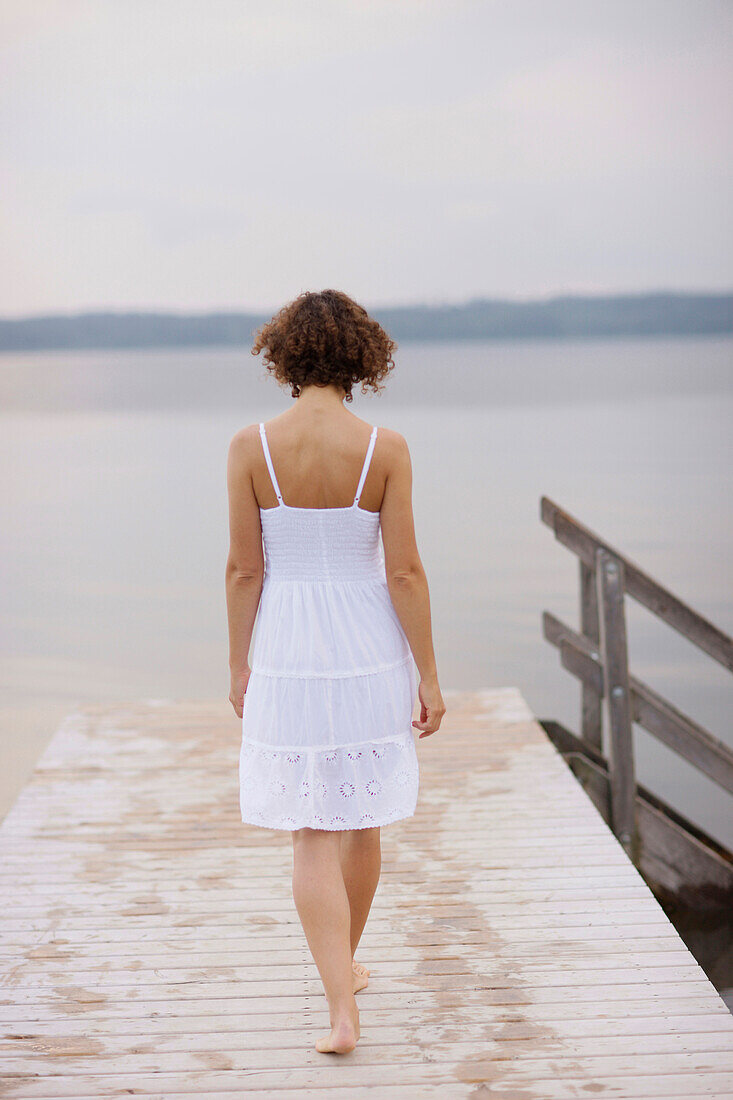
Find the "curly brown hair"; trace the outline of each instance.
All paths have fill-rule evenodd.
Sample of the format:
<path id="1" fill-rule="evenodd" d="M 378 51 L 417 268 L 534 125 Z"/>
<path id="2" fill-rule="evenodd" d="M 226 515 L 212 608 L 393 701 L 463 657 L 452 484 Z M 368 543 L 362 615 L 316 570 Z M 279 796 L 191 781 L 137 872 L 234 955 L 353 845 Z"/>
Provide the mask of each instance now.
<path id="1" fill-rule="evenodd" d="M 353 401 L 352 386 L 362 382 L 362 393 L 366 394 L 368 387 L 378 392 L 380 382 L 395 365 L 391 356 L 397 345 L 367 311 L 344 293 L 331 289 L 320 292 L 304 292 L 284 307 L 267 323 L 257 331 L 251 352 L 254 356 L 264 349 L 263 362 L 279 383 L 291 386 L 292 397 L 299 397 L 303 386 L 332 384 L 344 388 L 346 401 Z"/>

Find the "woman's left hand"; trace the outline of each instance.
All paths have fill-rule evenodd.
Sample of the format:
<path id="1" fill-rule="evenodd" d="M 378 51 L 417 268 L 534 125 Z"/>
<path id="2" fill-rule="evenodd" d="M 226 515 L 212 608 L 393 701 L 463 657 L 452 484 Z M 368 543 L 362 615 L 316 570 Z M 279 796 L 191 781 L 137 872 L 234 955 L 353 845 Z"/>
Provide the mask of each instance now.
<path id="1" fill-rule="evenodd" d="M 229 699 L 233 706 L 236 714 L 239 719 L 243 718 L 244 697 L 246 692 L 251 672 L 251 670 L 248 666 L 236 675 L 232 674 Z"/>

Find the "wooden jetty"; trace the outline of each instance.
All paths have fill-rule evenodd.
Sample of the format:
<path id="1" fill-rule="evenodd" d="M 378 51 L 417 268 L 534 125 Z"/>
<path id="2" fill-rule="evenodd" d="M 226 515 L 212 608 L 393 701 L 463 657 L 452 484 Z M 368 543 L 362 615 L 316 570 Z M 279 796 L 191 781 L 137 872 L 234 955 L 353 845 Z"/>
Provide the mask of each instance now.
<path id="1" fill-rule="evenodd" d="M 493 690 L 444 693 L 448 709 L 441 732 L 419 742 L 421 790 L 417 815 L 383 829 L 383 874 L 358 957 L 371 968 L 370 985 L 359 995 L 363 1036 L 355 1052 L 344 1057 L 318 1055 L 312 1044 L 327 1027 L 326 1003 L 290 894 L 292 851 L 289 833 L 253 828 L 239 820 L 237 769 L 241 728 L 228 703 L 161 701 L 84 709 L 65 720 L 0 828 L 2 860 L 0 1097 L 230 1098 L 234 1093 L 281 1097 L 483 1098 L 557 1100 L 573 1097 L 733 1098 L 733 1018 L 611 830 L 514 687 Z"/>

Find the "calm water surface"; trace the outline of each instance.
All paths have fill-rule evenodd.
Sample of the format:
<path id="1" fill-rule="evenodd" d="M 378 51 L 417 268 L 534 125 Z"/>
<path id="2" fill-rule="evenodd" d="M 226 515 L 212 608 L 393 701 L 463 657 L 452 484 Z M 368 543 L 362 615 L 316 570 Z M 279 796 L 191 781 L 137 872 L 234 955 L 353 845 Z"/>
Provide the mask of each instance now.
<path id="1" fill-rule="evenodd" d="M 368 421 L 404 433 L 413 454 L 415 528 L 430 584 L 436 652 L 443 688 L 518 686 L 534 713 L 578 728 L 579 686 L 559 665 L 557 651 L 542 638 L 541 615 L 546 608 L 573 626 L 578 624 L 577 561 L 539 520 L 539 498 L 545 493 L 728 633 L 733 633 L 733 543 L 732 500 L 733 340 L 707 338 L 553 342 L 485 342 L 404 345 L 396 354 L 397 366 L 379 397 L 356 396 L 350 409 Z M 173 350 L 154 352 L 54 353 L 0 356 L 0 457 L 3 469 L 0 535 L 2 624 L 0 813 L 5 813 L 61 719 L 78 705 L 143 698 L 227 698 L 229 687 L 224 572 L 227 549 L 226 457 L 230 438 L 239 427 L 276 415 L 292 402 L 245 349 Z M 632 672 L 730 744 L 731 676 L 631 600 L 627 602 Z M 635 732 L 639 780 L 733 847 L 729 798 L 638 728 Z M 239 737 L 239 723 L 232 710 L 232 739 Z"/>

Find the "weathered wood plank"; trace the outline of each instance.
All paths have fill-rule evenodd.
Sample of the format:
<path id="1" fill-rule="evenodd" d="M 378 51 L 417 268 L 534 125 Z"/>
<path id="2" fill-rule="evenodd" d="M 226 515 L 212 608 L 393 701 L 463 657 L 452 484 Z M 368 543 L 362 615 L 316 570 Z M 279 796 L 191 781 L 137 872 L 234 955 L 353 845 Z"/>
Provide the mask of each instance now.
<path id="1" fill-rule="evenodd" d="M 429 1062 L 419 1047 L 411 1046 L 414 1061 L 392 1063 L 375 1058 L 367 1063 L 361 1051 L 352 1053 L 348 1075 L 349 1085 L 391 1090 L 394 1082 L 420 1087 L 419 1096 L 424 1085 L 469 1083 L 476 1097 L 476 1082 L 485 1082 L 496 1088 L 534 1089 L 536 1097 L 567 1097 L 570 1081 L 580 1096 L 584 1087 L 609 1080 L 614 1083 L 604 1090 L 604 1095 L 619 1097 L 690 1097 L 704 1094 L 722 1100 L 733 1092 L 733 1064 L 728 1053 L 652 1056 L 636 1054 L 637 1073 L 630 1069 L 628 1057 L 609 1057 L 556 1059 L 553 1054 L 543 1059 L 518 1056 L 497 1059 L 488 1052 L 434 1060 L 432 1047 Z M 298 1068 L 284 1066 L 274 1069 L 240 1069 L 230 1066 L 228 1055 L 202 1057 L 202 1068 L 197 1071 L 59 1075 L 36 1079 L 4 1077 L 0 1081 L 6 1095 L 19 1098 L 100 1097 L 146 1093 L 166 1100 L 173 1092 L 211 1096 L 211 1090 L 264 1094 L 276 1090 L 283 1093 L 309 1088 L 338 1089 L 334 1095 L 344 1095 L 343 1079 L 334 1065 L 311 1064 L 311 1055 L 306 1056 Z M 551 1092 L 544 1086 L 554 1081 Z"/>
<path id="2" fill-rule="evenodd" d="M 305 1065 L 318 1066 L 316 1052 L 303 1058 L 302 1043 L 297 1042 L 297 1032 L 250 1035 L 247 1041 L 212 1042 L 211 1036 L 198 1043 L 179 1042 L 170 1049 L 158 1040 L 153 1051 L 145 1040 L 129 1053 L 118 1041 L 104 1042 L 106 1056 L 114 1062 L 114 1073 L 128 1075 L 182 1072 L 198 1073 L 204 1059 L 232 1071 L 270 1070 L 276 1067 L 295 1073 Z M 392 1028 L 373 1037 L 381 1046 L 380 1064 L 398 1067 L 414 1065 L 416 1044 L 430 1049 L 433 1065 L 450 1064 L 462 1058 L 517 1059 L 530 1069 L 533 1062 L 546 1065 L 547 1053 L 527 1047 L 528 1037 L 496 1040 L 486 1026 L 473 1027 L 473 1035 L 456 1035 L 453 1025 L 427 1026 L 423 1034 L 420 1025 L 412 1025 L 398 1043 Z M 99 1041 L 81 1035 L 72 1040 L 39 1040 L 13 1043 L 13 1075 L 22 1077 L 38 1073 L 38 1056 L 43 1056 L 43 1070 L 39 1075 L 45 1082 L 64 1075 L 70 1057 L 74 1058 L 74 1076 L 81 1080 L 99 1073 Z M 711 1067 L 733 1071 L 733 1059 L 724 1032 L 711 1036 L 669 1035 L 649 1037 L 642 1053 L 647 1065 L 661 1069 L 668 1057 L 673 1061 L 661 1072 L 672 1074 L 675 1063 L 682 1072 L 690 1071 L 696 1056 L 703 1065 L 710 1059 Z M 557 1041 L 548 1033 L 544 1041 L 560 1071 L 563 1063 L 575 1059 L 617 1061 L 635 1059 L 640 1051 L 636 1037 L 603 1037 L 601 1054 L 597 1038 Z M 449 1039 L 453 1048 L 442 1056 L 432 1054 L 435 1046 L 447 1048 Z M 356 1066 L 365 1065 L 365 1056 L 353 1060 Z M 366 1042 L 359 1055 L 370 1048 Z"/>
<path id="3" fill-rule="evenodd" d="M 570 1006 L 570 1012 L 559 1011 L 555 1017 L 549 1016 L 546 1006 L 523 1006 L 524 1021 L 515 1023 L 510 1009 L 500 1005 L 474 1005 L 466 1016 L 467 1038 L 478 1028 L 501 1027 L 502 1038 L 525 1039 L 537 1034 L 537 1029 L 553 1030 L 561 1024 L 566 1038 L 590 1038 L 646 1035 L 677 1038 L 685 1034 L 704 1037 L 728 1033 L 729 1023 L 723 1012 L 714 1017 L 704 1012 L 696 1014 L 694 1001 L 684 1000 L 684 1012 L 676 1009 L 672 1015 L 643 1016 L 636 1001 L 630 1001 L 627 1018 L 608 1020 L 600 1007 L 593 1016 L 589 1006 Z M 302 1048 L 302 1016 L 298 1013 L 235 1013 L 228 1014 L 161 1016 L 156 1018 L 156 1032 L 167 1045 L 182 1037 L 188 1050 L 190 1042 L 213 1034 L 222 1047 L 232 1043 L 256 1041 L 262 1045 L 277 1043 L 279 1037 Z M 149 1035 L 144 1018 L 98 1017 L 93 1021 L 85 1020 L 83 1035 L 105 1037 L 107 1045 L 127 1038 L 132 1042 Z M 5 1027 L 6 1038 L 30 1044 L 37 1038 L 79 1037 L 80 1029 L 77 1019 L 59 1018 L 33 1021 L 32 1035 L 26 1021 Z M 424 1042 L 433 1029 L 446 1026 L 425 1024 L 420 1010 L 413 1007 L 383 1009 L 376 999 L 369 1003 L 370 1036 L 379 1037 L 380 1029 L 419 1024 L 425 1028 Z M 114 1036 L 109 1026 L 114 1018 Z"/>

